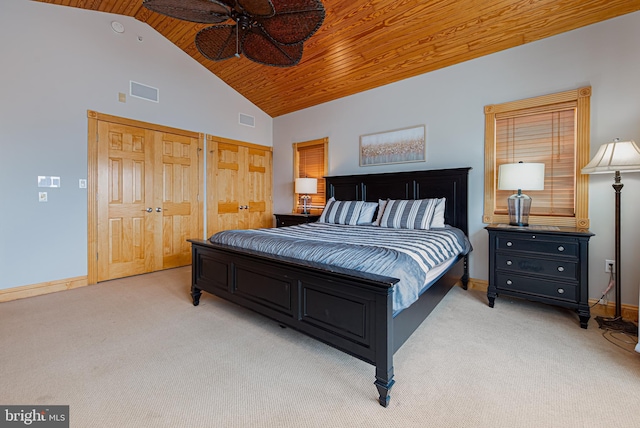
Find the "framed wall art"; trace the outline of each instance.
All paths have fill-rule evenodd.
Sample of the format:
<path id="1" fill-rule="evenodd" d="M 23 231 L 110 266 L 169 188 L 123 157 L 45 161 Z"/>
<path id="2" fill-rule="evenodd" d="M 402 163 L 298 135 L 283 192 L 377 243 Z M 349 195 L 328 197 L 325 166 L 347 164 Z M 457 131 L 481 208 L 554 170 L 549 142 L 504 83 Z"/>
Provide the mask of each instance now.
<path id="1" fill-rule="evenodd" d="M 426 127 L 423 125 L 413 127 L 360 136 L 360 166 L 366 166 L 413 162 L 421 162 L 426 161 Z"/>

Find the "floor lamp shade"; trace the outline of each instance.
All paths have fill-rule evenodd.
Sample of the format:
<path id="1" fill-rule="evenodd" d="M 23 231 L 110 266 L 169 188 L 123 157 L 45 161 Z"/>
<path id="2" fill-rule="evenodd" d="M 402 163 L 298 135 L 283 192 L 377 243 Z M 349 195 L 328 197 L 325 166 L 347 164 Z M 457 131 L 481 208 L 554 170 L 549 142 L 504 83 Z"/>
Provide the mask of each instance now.
<path id="1" fill-rule="evenodd" d="M 622 142 L 616 139 L 612 142 L 601 145 L 597 152 L 592 159 L 582 170 L 583 174 L 613 173 L 616 171 L 625 172 L 636 172 L 640 171 L 640 149 L 634 141 L 626 141 Z"/>
<path id="2" fill-rule="evenodd" d="M 640 172 L 640 149 L 634 141 L 621 141 L 616 138 L 613 142 L 602 144 L 592 159 L 581 171 L 584 174 L 614 173 L 614 182 L 612 186 L 615 192 L 615 265 L 614 269 L 615 277 L 615 316 L 611 318 L 595 317 L 601 328 L 623 331 L 636 334 L 638 330 L 635 324 L 623 320 L 621 313 L 621 225 L 620 217 L 621 193 L 623 185 L 621 181 L 621 172 Z"/>
<path id="3" fill-rule="evenodd" d="M 296 178 L 294 184 L 295 190 L 293 191 L 297 194 L 300 194 L 303 201 L 303 214 L 309 214 L 309 211 L 307 207 L 307 202 L 311 197 L 308 195 L 317 193 L 317 178 Z"/>
<path id="4" fill-rule="evenodd" d="M 545 163 L 528 163 L 520 162 L 516 163 L 504 164 L 499 166 L 498 185 L 498 190 L 517 190 L 517 193 L 510 196 L 507 201 L 509 213 L 509 221 L 510 225 L 519 226 L 527 226 L 532 200 L 528 195 L 522 193 L 522 190 L 544 190 Z"/>

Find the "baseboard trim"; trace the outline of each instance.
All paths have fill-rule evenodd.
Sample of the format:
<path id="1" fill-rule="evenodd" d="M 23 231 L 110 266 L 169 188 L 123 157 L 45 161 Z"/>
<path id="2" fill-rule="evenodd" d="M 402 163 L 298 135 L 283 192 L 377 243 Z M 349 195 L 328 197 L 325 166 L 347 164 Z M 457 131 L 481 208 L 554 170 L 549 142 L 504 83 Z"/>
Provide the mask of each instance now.
<path id="1" fill-rule="evenodd" d="M 599 299 L 589 299 L 589 305 L 591 308 L 590 312 L 591 312 L 592 317 L 598 316 L 607 317 L 613 317 L 615 314 L 615 303 L 609 301 L 606 305 L 596 304 Z M 621 307 L 621 314 L 623 319 L 633 321 L 637 323 L 639 318 L 638 317 L 639 309 L 637 306 L 622 304 Z"/>
<path id="2" fill-rule="evenodd" d="M 29 285 L 0 290 L 0 302 L 6 302 L 24 298 L 31 297 L 82 287 L 88 285 L 87 276 L 81 276 Z"/>
<path id="3" fill-rule="evenodd" d="M 468 282 L 468 284 L 467 289 L 474 290 L 482 291 L 486 292 L 488 289 L 488 281 L 478 279 L 470 278 Z"/>
<path id="4" fill-rule="evenodd" d="M 606 305 L 595 304 L 599 299 L 589 299 L 588 303 L 591 308 L 590 312 L 592 317 L 598 316 L 609 317 L 613 317 L 615 313 L 615 304 L 609 301 Z M 637 324 L 639 317 L 639 307 L 637 306 L 622 304 L 621 307 L 621 314 L 624 319 L 636 322 Z M 468 289 L 482 291 L 486 292 L 488 288 L 488 281 L 479 279 L 469 278 Z"/>

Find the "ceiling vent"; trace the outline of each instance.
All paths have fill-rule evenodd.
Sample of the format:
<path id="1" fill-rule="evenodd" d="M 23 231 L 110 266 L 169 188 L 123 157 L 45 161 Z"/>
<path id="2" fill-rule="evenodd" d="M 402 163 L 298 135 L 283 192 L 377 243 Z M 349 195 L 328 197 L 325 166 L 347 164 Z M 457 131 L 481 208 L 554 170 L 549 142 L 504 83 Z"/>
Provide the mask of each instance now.
<path id="1" fill-rule="evenodd" d="M 239 113 L 239 124 L 251 127 L 255 127 L 255 117 L 254 117 L 250 115 Z"/>
<path id="2" fill-rule="evenodd" d="M 130 81 L 130 95 L 134 97 L 143 99 L 154 102 L 159 102 L 159 89 L 139 83 L 138 82 Z"/>

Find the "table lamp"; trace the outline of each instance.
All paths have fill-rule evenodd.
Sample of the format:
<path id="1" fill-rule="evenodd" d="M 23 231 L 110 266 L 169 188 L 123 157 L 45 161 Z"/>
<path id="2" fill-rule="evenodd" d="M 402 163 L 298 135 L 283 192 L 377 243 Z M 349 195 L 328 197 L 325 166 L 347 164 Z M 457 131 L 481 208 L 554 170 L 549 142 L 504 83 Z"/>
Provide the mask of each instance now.
<path id="1" fill-rule="evenodd" d="M 517 190 L 517 193 L 510 196 L 507 201 L 509 214 L 509 224 L 515 226 L 528 226 L 528 221 L 532 199 L 527 195 L 522 193 L 522 189 L 529 190 L 544 190 L 544 171 L 545 167 L 544 163 L 527 163 L 520 162 L 514 163 L 499 165 L 498 190 Z"/>
<path id="2" fill-rule="evenodd" d="M 302 214 L 309 214 L 309 210 L 307 206 L 307 201 L 311 199 L 311 196 L 308 194 L 313 194 L 317 193 L 317 178 L 295 178 L 295 188 L 294 192 L 299 195 L 303 202 L 303 209 Z"/>

